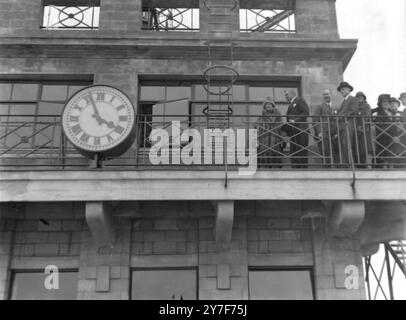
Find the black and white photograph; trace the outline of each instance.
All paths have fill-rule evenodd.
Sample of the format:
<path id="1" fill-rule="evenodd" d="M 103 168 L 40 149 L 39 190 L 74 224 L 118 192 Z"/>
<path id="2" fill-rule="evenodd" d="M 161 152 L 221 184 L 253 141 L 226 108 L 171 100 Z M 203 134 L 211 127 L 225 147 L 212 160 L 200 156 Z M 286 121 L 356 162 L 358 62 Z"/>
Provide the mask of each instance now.
<path id="1" fill-rule="evenodd" d="M 406 300 L 406 0 L 0 0 L 0 300 L 132 300 L 155 303 L 143 308 L 153 319 L 253 317 L 255 301 L 289 300 Z"/>

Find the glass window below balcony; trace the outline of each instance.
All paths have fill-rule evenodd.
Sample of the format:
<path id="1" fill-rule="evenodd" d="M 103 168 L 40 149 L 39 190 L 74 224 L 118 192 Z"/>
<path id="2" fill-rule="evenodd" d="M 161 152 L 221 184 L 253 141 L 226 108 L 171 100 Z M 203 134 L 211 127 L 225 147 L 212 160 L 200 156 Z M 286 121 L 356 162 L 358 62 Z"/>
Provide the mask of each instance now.
<path id="1" fill-rule="evenodd" d="M 59 271 L 57 275 L 58 283 L 54 282 L 52 286 L 48 286 L 47 277 L 54 276 L 38 271 L 16 271 L 12 273 L 12 283 L 10 299 L 13 300 L 77 300 L 78 271 Z"/>
<path id="2" fill-rule="evenodd" d="M 156 270 L 134 270 L 132 273 L 131 300 L 197 300 L 197 270 L 193 269 L 158 269 Z"/>

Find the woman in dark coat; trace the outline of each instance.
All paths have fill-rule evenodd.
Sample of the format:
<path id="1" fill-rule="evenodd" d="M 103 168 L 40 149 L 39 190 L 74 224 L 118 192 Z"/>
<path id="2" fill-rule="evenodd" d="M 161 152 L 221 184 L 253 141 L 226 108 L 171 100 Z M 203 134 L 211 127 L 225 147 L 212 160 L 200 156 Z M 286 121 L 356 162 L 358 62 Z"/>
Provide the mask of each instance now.
<path id="1" fill-rule="evenodd" d="M 357 112 L 357 118 L 355 118 L 356 126 L 356 131 L 355 140 L 353 143 L 353 148 L 354 160 L 357 167 L 362 168 L 366 168 L 368 164 L 368 154 L 372 154 L 372 139 L 370 121 L 371 112 L 371 108 L 367 101 L 366 95 L 362 92 L 358 92 L 355 97 L 358 99 L 359 105 Z"/>
<path id="2" fill-rule="evenodd" d="M 390 111 L 391 104 L 390 101 L 390 95 L 383 94 L 378 97 L 378 107 L 372 110 L 372 114 L 375 127 L 375 158 L 376 168 L 383 168 L 384 165 L 388 163 L 388 158 L 390 155 L 389 149 L 391 145 L 393 140 L 389 131 L 391 126 L 391 117 L 392 115 Z"/>
<path id="3" fill-rule="evenodd" d="M 283 156 L 283 141 L 281 137 L 281 133 L 282 119 L 280 111 L 277 108 L 274 102 L 268 97 L 265 102 L 264 101 L 262 114 L 256 123 L 256 127 L 258 131 L 258 152 L 257 154 L 259 167 L 266 168 L 280 168 L 281 160 Z"/>
<path id="4" fill-rule="evenodd" d="M 405 161 L 406 153 L 405 149 L 404 140 L 405 133 L 402 121 L 402 114 L 397 110 L 400 106 L 400 102 L 395 97 L 390 99 L 391 106 L 389 110 L 391 114 L 391 124 L 388 131 L 392 139 L 392 143 L 389 147 L 389 156 L 393 157 L 390 162 L 394 166 L 400 166 Z"/>

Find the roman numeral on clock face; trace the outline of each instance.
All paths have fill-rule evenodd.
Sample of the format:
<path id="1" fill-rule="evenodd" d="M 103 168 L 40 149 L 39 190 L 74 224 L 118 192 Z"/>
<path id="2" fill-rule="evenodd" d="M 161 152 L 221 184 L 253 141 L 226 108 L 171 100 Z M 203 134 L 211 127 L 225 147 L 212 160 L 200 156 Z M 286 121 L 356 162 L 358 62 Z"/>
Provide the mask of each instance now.
<path id="1" fill-rule="evenodd" d="M 125 106 L 123 105 L 121 105 L 117 107 L 117 111 L 119 111 L 125 108 Z"/>
<path id="2" fill-rule="evenodd" d="M 87 143 L 90 137 L 88 134 L 85 133 L 84 132 L 80 138 L 80 140 L 84 142 L 85 143 Z"/>
<path id="3" fill-rule="evenodd" d="M 127 121 L 128 120 L 128 116 L 124 115 L 126 116 L 119 116 L 119 122 Z"/>
<path id="4" fill-rule="evenodd" d="M 96 100 L 99 101 L 105 101 L 105 93 L 101 92 L 98 92 L 97 95 Z"/>
<path id="5" fill-rule="evenodd" d="M 80 126 L 80 124 L 76 124 L 75 126 L 71 127 L 71 131 L 77 136 L 78 134 L 82 132 L 82 130 Z"/>
<path id="6" fill-rule="evenodd" d="M 107 135 L 108 143 L 112 143 L 114 140 L 110 135 Z"/>
<path id="7" fill-rule="evenodd" d="M 94 140 L 94 145 L 100 145 L 101 143 L 101 139 L 99 137 L 95 137 Z"/>
<path id="8" fill-rule="evenodd" d="M 119 134 L 121 134 L 124 130 L 124 128 L 118 125 L 119 126 L 116 126 L 114 131 L 118 133 Z"/>
<path id="9" fill-rule="evenodd" d="M 86 102 L 86 104 L 91 104 L 92 102 L 92 98 L 91 94 L 89 94 L 85 96 L 84 99 Z"/>
<path id="10" fill-rule="evenodd" d="M 79 116 L 70 116 L 70 121 L 73 122 L 79 122 Z"/>

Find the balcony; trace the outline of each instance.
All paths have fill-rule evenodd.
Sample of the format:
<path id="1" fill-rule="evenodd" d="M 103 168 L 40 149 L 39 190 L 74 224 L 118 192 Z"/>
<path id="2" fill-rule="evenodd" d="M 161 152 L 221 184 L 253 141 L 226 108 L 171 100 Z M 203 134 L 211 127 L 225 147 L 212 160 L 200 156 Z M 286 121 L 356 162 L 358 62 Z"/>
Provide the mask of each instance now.
<path id="1" fill-rule="evenodd" d="M 306 122 L 287 122 L 286 116 L 265 117 L 261 116 L 235 115 L 230 112 L 206 111 L 198 115 L 137 115 L 136 120 L 136 140 L 130 149 L 120 157 L 113 159 L 105 159 L 98 170 L 169 170 L 204 171 L 208 170 L 232 172 L 247 167 L 249 163 L 255 165 L 259 171 L 346 170 L 344 171 L 399 169 L 406 168 L 406 120 L 401 117 L 308 117 Z M 59 115 L 0 115 L 0 171 L 21 170 L 88 170 L 92 168 L 92 161 L 79 154 L 62 133 Z M 168 132 L 168 144 L 162 147 L 159 154 L 168 156 L 161 159 L 159 164 L 151 160 L 151 148 L 154 129 L 162 129 Z M 205 129 L 219 129 L 212 142 L 204 143 Z M 249 132 L 253 129 L 257 129 L 256 149 L 249 145 Z M 194 129 L 195 139 L 185 135 L 185 129 Z M 191 142 L 201 137 L 201 143 L 191 151 Z M 177 162 L 173 155 L 177 152 L 181 155 Z M 190 160 L 184 162 L 184 156 Z M 223 131 L 227 128 L 233 131 Z"/>

